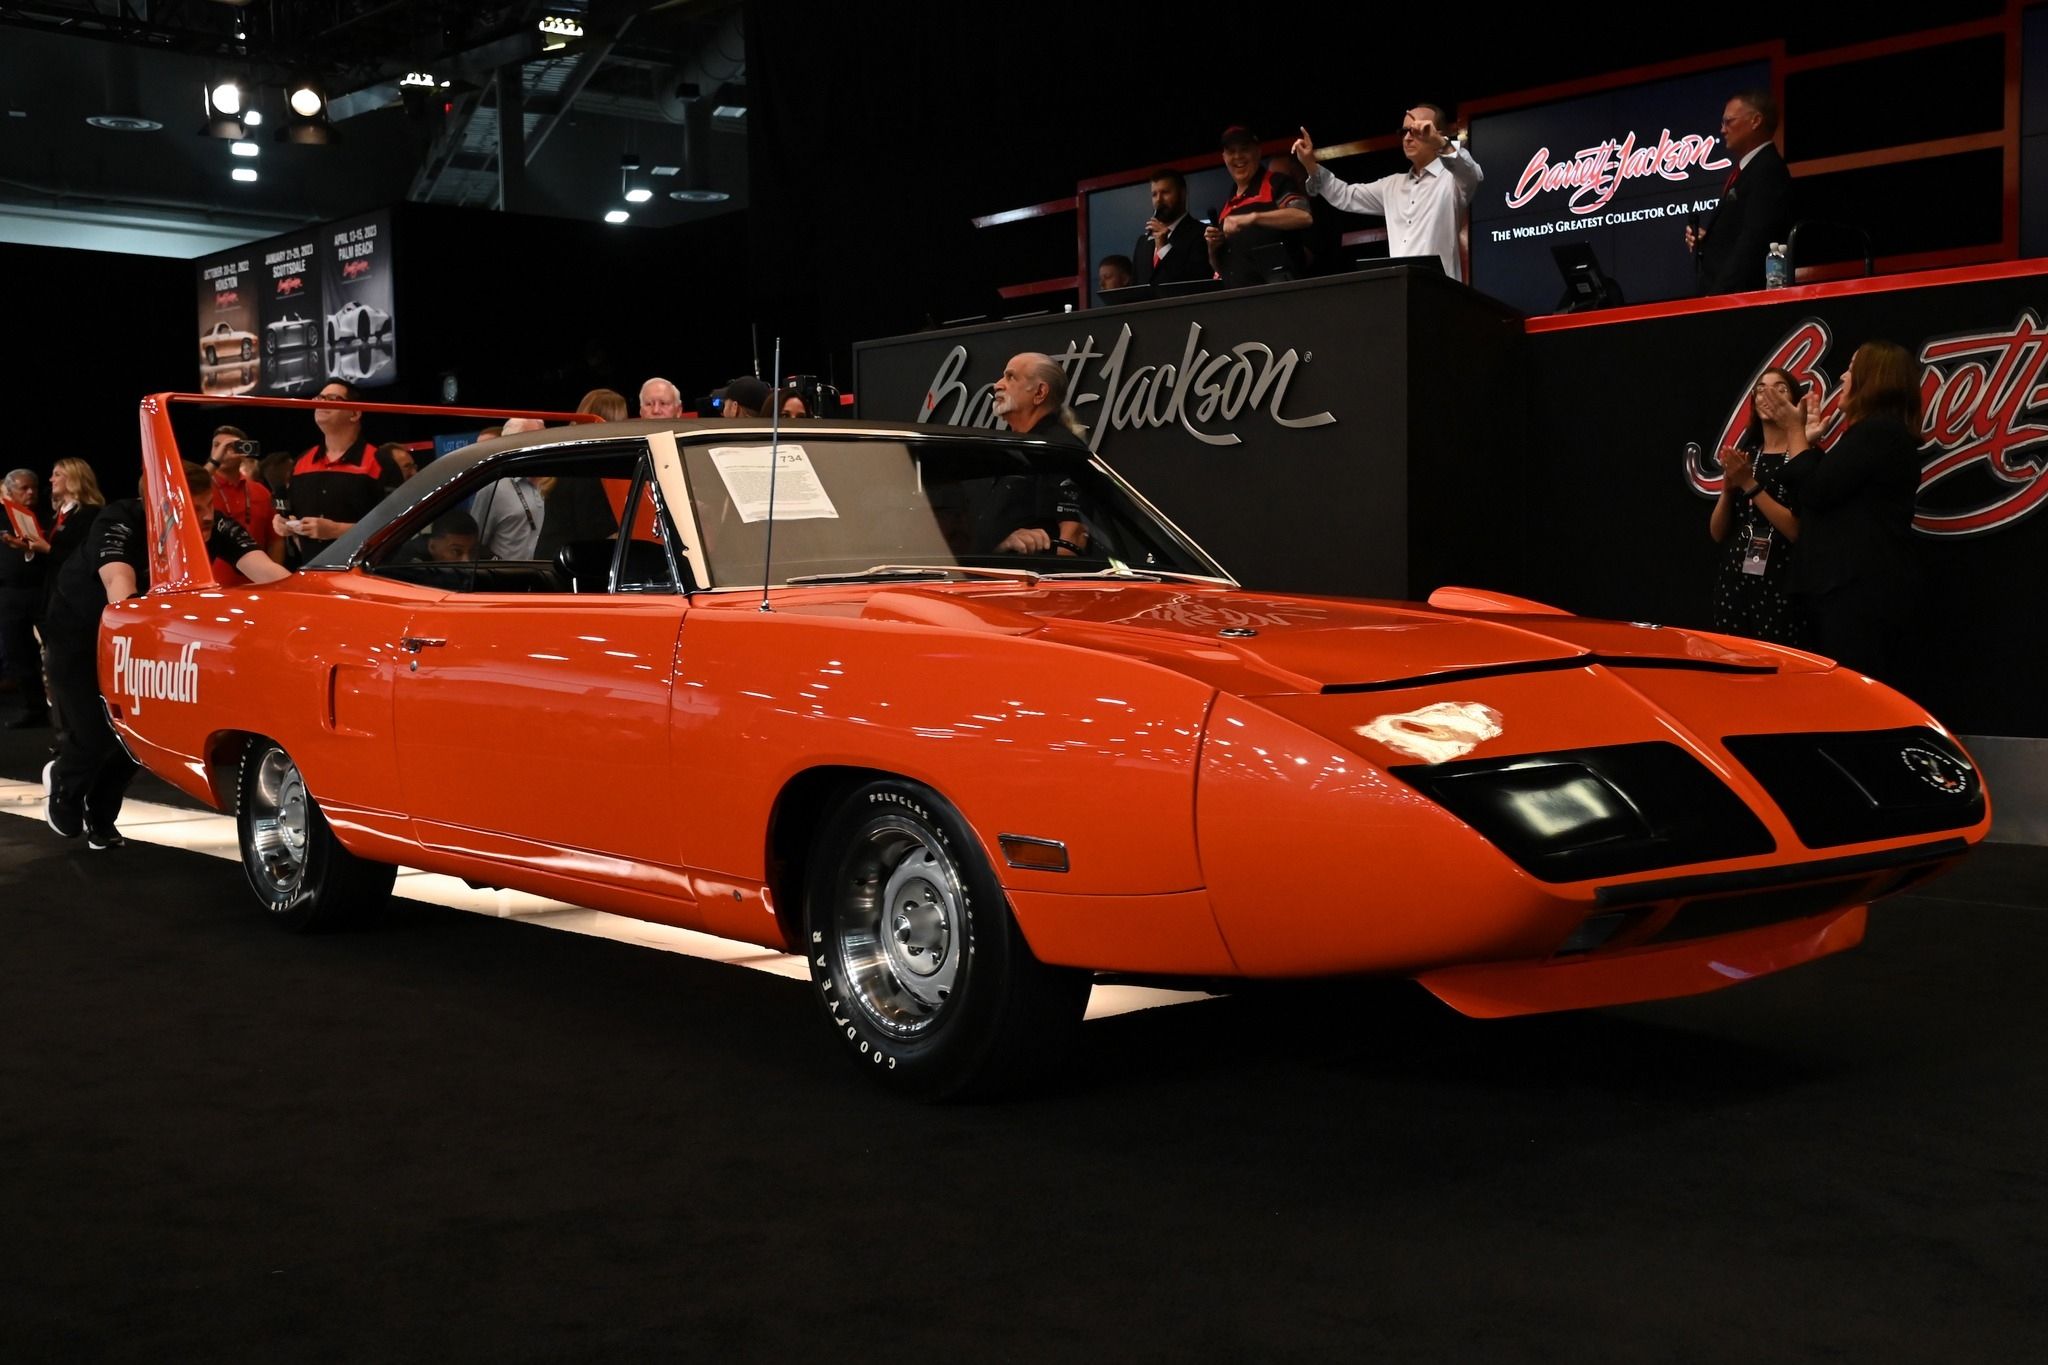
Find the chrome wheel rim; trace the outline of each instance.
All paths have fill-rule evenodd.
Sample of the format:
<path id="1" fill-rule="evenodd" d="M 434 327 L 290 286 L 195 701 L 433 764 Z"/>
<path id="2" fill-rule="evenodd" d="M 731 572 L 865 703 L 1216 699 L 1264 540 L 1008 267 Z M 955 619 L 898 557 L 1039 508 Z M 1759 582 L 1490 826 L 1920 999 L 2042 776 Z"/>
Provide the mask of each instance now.
<path id="1" fill-rule="evenodd" d="M 250 851 L 253 870 L 280 898 L 296 892 L 303 882 L 306 868 L 311 802 L 297 768 L 282 750 L 272 749 L 261 759 L 249 794 L 251 838 Z"/>
<path id="2" fill-rule="evenodd" d="M 956 861 L 935 835 L 892 821 L 869 830 L 849 862 L 847 879 L 835 913 L 836 939 L 851 998 L 869 1019 L 892 1033 L 905 1037 L 929 1030 L 944 1016 L 957 988 L 968 947 L 966 899 Z"/>

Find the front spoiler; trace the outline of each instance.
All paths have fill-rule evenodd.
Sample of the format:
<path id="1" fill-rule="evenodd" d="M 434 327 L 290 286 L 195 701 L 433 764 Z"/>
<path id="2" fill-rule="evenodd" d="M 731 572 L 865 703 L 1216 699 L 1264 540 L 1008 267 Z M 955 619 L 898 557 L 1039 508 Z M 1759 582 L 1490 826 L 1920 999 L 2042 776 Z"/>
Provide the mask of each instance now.
<path id="1" fill-rule="evenodd" d="M 1559 960 L 1452 967 L 1422 974 L 1415 979 L 1453 1009 L 1469 1017 L 1490 1018 L 1633 1003 L 1707 993 L 1850 949 L 1863 941 L 1868 906 L 1856 905 L 1818 915 L 1703 939 Z"/>

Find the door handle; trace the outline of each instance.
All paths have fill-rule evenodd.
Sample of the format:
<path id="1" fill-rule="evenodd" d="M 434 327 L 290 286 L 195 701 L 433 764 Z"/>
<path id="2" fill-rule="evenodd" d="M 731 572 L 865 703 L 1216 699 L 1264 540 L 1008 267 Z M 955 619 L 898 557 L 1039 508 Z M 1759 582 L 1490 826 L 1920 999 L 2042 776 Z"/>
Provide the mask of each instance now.
<path id="1" fill-rule="evenodd" d="M 449 642 L 444 638 L 414 637 L 408 636 L 401 638 L 400 645 L 405 652 L 416 654 L 429 647 L 444 647 Z"/>

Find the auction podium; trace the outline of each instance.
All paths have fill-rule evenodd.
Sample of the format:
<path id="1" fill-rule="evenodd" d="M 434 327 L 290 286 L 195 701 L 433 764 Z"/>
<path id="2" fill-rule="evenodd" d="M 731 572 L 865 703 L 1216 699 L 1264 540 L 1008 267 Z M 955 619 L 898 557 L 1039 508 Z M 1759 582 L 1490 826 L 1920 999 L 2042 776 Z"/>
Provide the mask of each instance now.
<path id="1" fill-rule="evenodd" d="M 855 381 L 862 418 L 991 427 L 990 388 L 1015 353 L 1045 351 L 1067 370 L 1072 405 L 1096 450 L 1247 587 L 1390 598 L 1418 598 L 1488 562 L 1512 488 L 1501 476 L 1514 459 L 1526 406 L 1521 315 L 1435 272 L 1395 268 L 872 340 L 855 346 Z"/>

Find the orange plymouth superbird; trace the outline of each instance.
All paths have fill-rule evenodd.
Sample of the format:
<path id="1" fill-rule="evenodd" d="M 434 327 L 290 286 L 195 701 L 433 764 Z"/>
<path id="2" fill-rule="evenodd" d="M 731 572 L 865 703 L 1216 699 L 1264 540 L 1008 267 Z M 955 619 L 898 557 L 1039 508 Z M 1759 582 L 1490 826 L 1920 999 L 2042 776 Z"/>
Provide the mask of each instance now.
<path id="1" fill-rule="evenodd" d="M 238 820 L 246 877 L 273 918 L 296 929 L 333 924 L 384 902 L 399 863 L 803 954 L 825 1019 L 853 1059 L 887 1085 L 931 1096 L 989 1087 L 1048 1056 L 1074 1030 L 1097 974 L 1197 983 L 1364 974 L 1414 978 L 1460 1012 L 1487 1017 L 1688 996 L 1820 958 L 1859 943 L 1869 903 L 1950 865 L 1987 832 L 1991 812 L 1978 770 L 1952 733 L 1904 696 L 1816 655 L 1698 631 L 1594 620 L 1477 589 L 1440 589 L 1426 605 L 1279 594 L 1242 587 L 1097 456 L 1012 435 L 864 422 L 647 421 L 555 427 L 480 444 L 436 461 L 302 571 L 270 587 L 218 587 L 196 532 L 168 418 L 170 394 L 143 407 L 154 588 L 104 613 L 100 682 L 117 730 L 142 765 Z M 483 527 L 480 543 L 449 531 L 458 510 Z"/>

